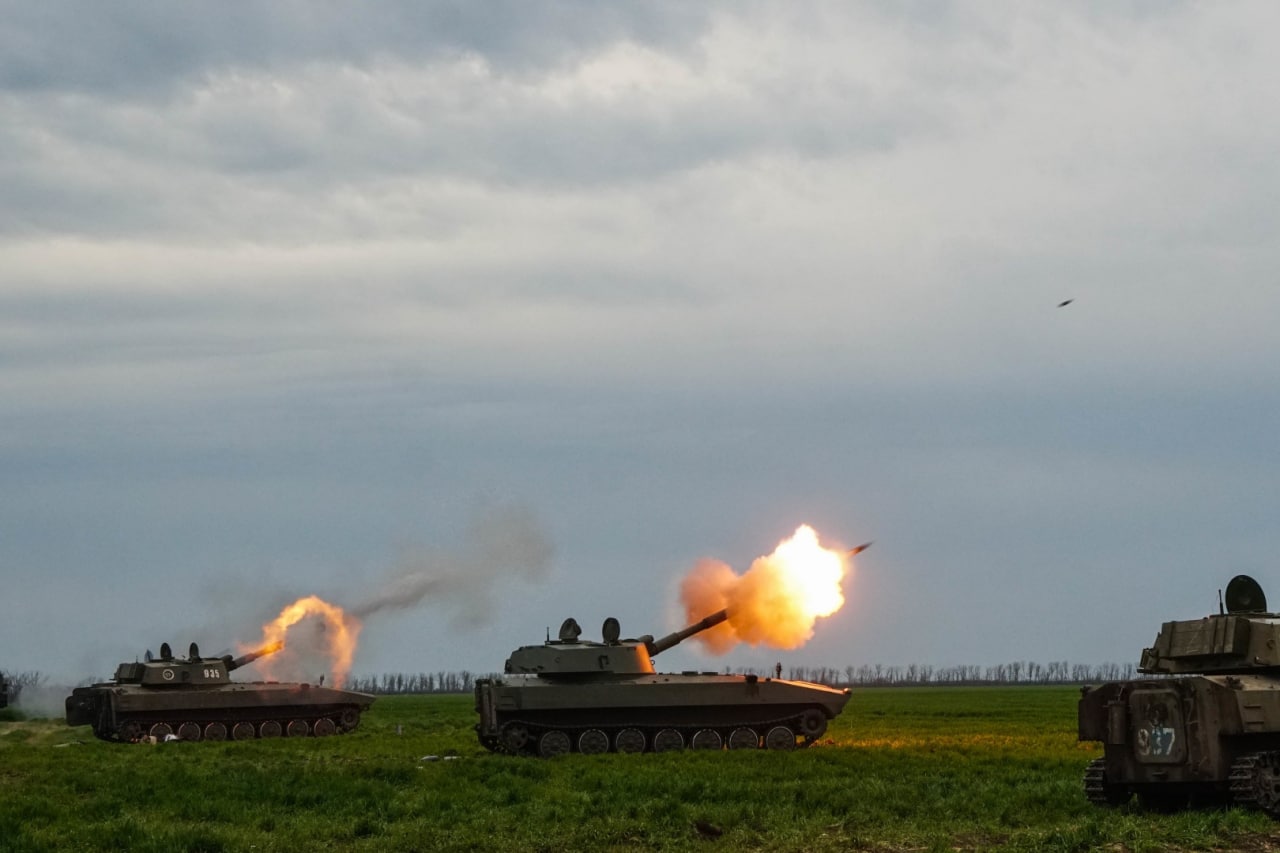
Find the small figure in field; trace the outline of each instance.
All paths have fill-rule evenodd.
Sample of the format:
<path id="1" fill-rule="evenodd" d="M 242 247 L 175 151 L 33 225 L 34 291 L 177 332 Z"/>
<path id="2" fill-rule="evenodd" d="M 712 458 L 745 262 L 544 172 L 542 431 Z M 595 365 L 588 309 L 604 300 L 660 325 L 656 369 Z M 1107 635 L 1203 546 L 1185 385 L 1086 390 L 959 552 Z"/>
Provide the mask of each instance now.
<path id="1" fill-rule="evenodd" d="M 779 679 L 781 678 L 782 666 L 781 662 L 777 662 L 775 665 L 775 677 Z"/>

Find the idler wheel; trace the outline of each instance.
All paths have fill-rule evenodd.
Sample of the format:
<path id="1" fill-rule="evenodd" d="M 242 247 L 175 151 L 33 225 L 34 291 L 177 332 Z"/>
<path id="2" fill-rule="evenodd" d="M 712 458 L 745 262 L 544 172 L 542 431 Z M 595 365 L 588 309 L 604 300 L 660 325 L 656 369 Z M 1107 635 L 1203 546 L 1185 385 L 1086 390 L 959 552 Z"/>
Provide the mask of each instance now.
<path id="1" fill-rule="evenodd" d="M 310 731 L 310 727 L 305 720 L 296 719 L 289 722 L 287 729 L 288 736 L 293 737 L 304 737 L 308 735 Z"/>
<path id="2" fill-rule="evenodd" d="M 330 718 L 320 718 L 313 724 L 313 734 L 318 737 L 330 736 L 336 734 L 337 730 L 336 724 Z"/>
<path id="3" fill-rule="evenodd" d="M 353 730 L 358 726 L 360 718 L 360 714 L 355 708 L 346 708 L 341 713 L 339 717 L 339 721 L 342 728 L 348 731 Z"/>
<path id="4" fill-rule="evenodd" d="M 788 726 L 780 725 L 770 729 L 765 736 L 765 744 L 766 748 L 774 750 L 790 750 L 796 747 L 795 734 Z"/>
<path id="5" fill-rule="evenodd" d="M 659 731 L 655 734 L 653 742 L 653 748 L 654 752 L 678 751 L 684 749 L 684 737 L 678 730 L 667 728 Z"/>
<path id="6" fill-rule="evenodd" d="M 283 732 L 283 728 L 279 721 L 273 720 L 269 720 L 262 723 L 259 728 L 259 737 L 264 738 L 276 738 L 281 736 Z"/>
<path id="7" fill-rule="evenodd" d="M 710 729 L 701 729 L 695 733 L 691 739 L 690 744 L 692 749 L 713 750 L 720 750 L 723 746 L 723 739 L 719 733 Z"/>
<path id="8" fill-rule="evenodd" d="M 618 732 L 614 740 L 615 750 L 619 753 L 642 753 L 646 745 L 645 735 L 640 730 L 633 728 L 627 728 Z"/>
<path id="9" fill-rule="evenodd" d="M 571 748 L 571 741 L 569 735 L 563 731 L 553 730 L 543 734 L 539 740 L 538 746 L 539 756 L 546 758 L 556 757 L 568 753 Z"/>
<path id="10" fill-rule="evenodd" d="M 160 740 L 173 733 L 172 727 L 166 723 L 157 723 L 152 725 L 149 731 L 150 735 Z"/>
<path id="11" fill-rule="evenodd" d="M 179 738 L 185 741 L 197 741 L 201 739 L 201 729 L 199 725 L 193 722 L 184 722 L 179 727 L 177 733 Z"/>
<path id="12" fill-rule="evenodd" d="M 222 722 L 211 722 L 205 726 L 204 733 L 204 739 L 211 741 L 224 741 L 227 737 L 227 728 Z"/>
<path id="13" fill-rule="evenodd" d="M 234 740 L 246 740 L 256 738 L 256 732 L 253 724 L 246 721 L 236 722 L 231 731 L 231 735 Z"/>
<path id="14" fill-rule="evenodd" d="M 117 737 L 122 741 L 127 743 L 136 741 L 142 736 L 142 725 L 136 721 L 131 720 L 121 724 L 117 731 Z"/>
<path id="15" fill-rule="evenodd" d="M 522 752 L 530 741 L 530 732 L 524 724 L 516 722 L 508 722 L 502 726 L 499 734 L 500 742 L 504 748 L 514 753 Z"/>
<path id="16" fill-rule="evenodd" d="M 609 748 L 609 738 L 604 732 L 598 729 L 590 729 L 580 735 L 578 741 L 578 751 L 584 754 L 597 754 L 607 752 Z"/>
<path id="17" fill-rule="evenodd" d="M 819 709 L 811 708 L 802 713 L 798 722 L 799 731 L 806 739 L 814 740 L 820 737 L 827 730 L 827 718 Z"/>

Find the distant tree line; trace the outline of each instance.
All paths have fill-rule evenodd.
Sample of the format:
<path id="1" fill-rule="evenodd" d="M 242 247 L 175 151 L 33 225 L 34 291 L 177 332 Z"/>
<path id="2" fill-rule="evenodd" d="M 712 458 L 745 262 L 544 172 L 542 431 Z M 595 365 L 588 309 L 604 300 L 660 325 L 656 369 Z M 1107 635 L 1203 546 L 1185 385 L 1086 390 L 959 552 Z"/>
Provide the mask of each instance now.
<path id="1" fill-rule="evenodd" d="M 356 676 L 349 679 L 343 688 L 357 691 L 376 694 L 468 693 L 472 690 L 477 676 L 467 670 L 457 671 L 445 671 L 430 673 L 384 673 L 380 675 Z"/>
<path id="2" fill-rule="evenodd" d="M 912 664 L 904 665 L 867 664 L 840 668 L 830 667 L 789 667 L 786 671 L 788 678 L 836 686 L 890 686 L 1041 684 L 1080 684 L 1132 679 L 1137 674 L 1134 663 L 1072 664 L 1066 661 L 1054 661 L 1044 664 L 1032 661 L 1013 661 L 994 665 L 964 665 L 942 666 Z"/>
<path id="3" fill-rule="evenodd" d="M 819 666 L 792 666 L 784 668 L 783 673 L 787 679 L 808 681 L 837 687 L 906 686 L 967 686 L 1025 684 L 1029 685 L 1080 684 L 1132 679 L 1137 674 L 1134 663 L 1071 664 L 1066 661 L 1055 661 L 1045 664 L 1029 661 L 1014 661 L 1000 664 L 939 666 L 914 664 L 902 665 L 865 664 L 841 667 Z M 477 678 L 495 677 L 489 673 L 476 674 L 463 670 L 428 673 L 391 673 L 353 677 L 344 685 L 348 689 L 377 694 L 469 693 Z M 776 669 L 762 670 L 756 667 L 724 667 L 724 674 L 752 674 L 762 677 L 774 677 Z"/>
<path id="4" fill-rule="evenodd" d="M 16 704 L 24 688 L 38 688 L 45 682 L 45 676 L 37 671 L 13 672 L 0 670 L 0 683 L 4 684 L 9 704 Z"/>

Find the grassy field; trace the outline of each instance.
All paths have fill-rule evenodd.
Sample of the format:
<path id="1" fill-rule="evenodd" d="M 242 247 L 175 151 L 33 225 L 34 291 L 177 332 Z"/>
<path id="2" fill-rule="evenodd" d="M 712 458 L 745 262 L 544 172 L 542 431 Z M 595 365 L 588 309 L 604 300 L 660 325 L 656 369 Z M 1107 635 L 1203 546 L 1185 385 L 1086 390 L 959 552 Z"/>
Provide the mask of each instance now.
<path id="1" fill-rule="evenodd" d="M 1231 810 L 1202 810 L 1170 815 L 1094 808 L 1084 800 L 1080 778 L 1096 747 L 1075 742 L 1075 688 L 894 688 L 859 691 L 819 745 L 796 753 L 755 752 L 572 756 L 549 761 L 492 755 L 481 750 L 474 737 L 470 697 L 386 697 L 376 703 L 357 732 L 340 738 L 122 746 L 95 741 L 88 728 L 69 729 L 59 721 L 0 722 L 0 851 L 127 850 L 155 851 L 422 850 L 629 850 L 941 850 L 1000 849 L 1038 851 L 1268 850 L 1280 847 L 1280 828 L 1260 814 Z M 424 756 L 452 754 L 457 760 L 423 761 Z"/>

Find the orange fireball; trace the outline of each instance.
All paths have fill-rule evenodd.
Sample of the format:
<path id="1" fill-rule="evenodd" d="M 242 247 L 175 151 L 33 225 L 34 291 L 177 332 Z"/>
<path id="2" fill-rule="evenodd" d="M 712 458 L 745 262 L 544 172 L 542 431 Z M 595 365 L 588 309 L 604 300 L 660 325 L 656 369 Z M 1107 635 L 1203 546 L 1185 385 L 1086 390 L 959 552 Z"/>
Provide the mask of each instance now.
<path id="1" fill-rule="evenodd" d="M 310 664 L 313 658 L 323 659 L 332 671 L 334 686 L 342 687 L 351 669 L 361 625 L 358 620 L 344 612 L 342 608 L 327 602 L 315 595 L 301 598 L 285 607 L 275 619 L 263 626 L 263 639 L 261 645 L 279 647 L 287 653 L 283 656 L 264 657 L 258 665 L 269 674 L 280 666 L 294 670 Z M 311 626 L 312 630 L 290 640 L 287 634 L 300 623 Z"/>
<path id="2" fill-rule="evenodd" d="M 713 653 L 722 654 L 740 642 L 783 649 L 797 648 L 812 637 L 815 620 L 836 612 L 844 603 L 842 583 L 849 567 L 851 552 L 823 548 L 814 529 L 802 524 L 793 536 L 779 544 L 774 553 L 756 559 L 744 575 L 738 575 L 728 565 L 716 560 L 701 560 L 681 584 L 681 595 L 688 620 L 693 621 L 720 609 L 728 609 L 728 618 L 724 623 L 697 636 Z"/>

